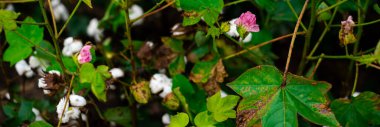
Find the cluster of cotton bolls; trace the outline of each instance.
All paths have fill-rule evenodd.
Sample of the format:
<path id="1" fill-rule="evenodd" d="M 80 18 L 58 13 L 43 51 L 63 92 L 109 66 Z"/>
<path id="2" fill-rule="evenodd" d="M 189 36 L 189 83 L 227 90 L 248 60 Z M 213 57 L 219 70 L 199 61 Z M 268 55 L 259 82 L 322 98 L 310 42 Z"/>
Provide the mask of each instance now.
<path id="1" fill-rule="evenodd" d="M 162 91 L 159 95 L 160 97 L 165 98 L 165 96 L 172 92 L 172 79 L 168 78 L 165 74 L 158 73 L 153 75 L 150 81 L 149 87 L 150 87 L 152 93 L 155 94 L 160 93 L 158 92 Z"/>
<path id="2" fill-rule="evenodd" d="M 43 74 L 43 72 L 46 68 L 48 64 L 49 63 L 45 60 L 38 58 L 34 56 L 30 56 L 29 59 L 28 63 L 24 60 L 22 60 L 18 62 L 15 64 L 15 68 L 19 76 L 26 76 L 24 77 L 30 78 L 34 76 L 35 74 L 33 70 L 31 69 L 36 69 L 37 67 L 37 71 L 39 74 Z"/>
<path id="3" fill-rule="evenodd" d="M 60 0 L 52 0 L 51 2 L 54 13 L 55 20 L 58 21 L 62 20 L 65 21 L 67 20 L 69 16 L 67 8 L 62 4 Z"/>
<path id="4" fill-rule="evenodd" d="M 92 19 L 91 19 L 88 26 L 87 27 L 87 35 L 94 38 L 96 42 L 100 42 L 103 36 L 103 33 L 104 29 L 100 28 L 99 27 L 99 20 L 95 18 L 94 18 Z M 129 9 L 129 19 L 133 20 L 143 15 L 144 13 L 143 9 L 138 5 L 132 5 Z M 143 19 L 140 19 L 136 21 L 132 24 L 132 26 L 141 25 L 143 23 Z"/>
<path id="5" fill-rule="evenodd" d="M 56 107 L 57 109 L 56 111 L 58 115 L 58 118 L 61 119 L 62 116 L 62 121 L 62 123 L 66 123 L 71 119 L 76 119 L 80 117 L 81 112 L 79 108 L 85 106 L 86 104 L 87 103 L 85 98 L 81 96 L 73 94 L 72 93 L 69 97 L 69 100 L 66 106 L 65 107 L 66 99 L 65 97 L 61 99 Z M 82 115 L 83 117 L 83 114 Z"/>
<path id="6" fill-rule="evenodd" d="M 64 42 L 64 46 L 62 50 L 62 54 L 65 56 L 68 56 L 69 57 L 78 52 L 82 49 L 83 46 L 82 41 L 74 39 L 73 37 L 69 37 L 65 39 Z"/>

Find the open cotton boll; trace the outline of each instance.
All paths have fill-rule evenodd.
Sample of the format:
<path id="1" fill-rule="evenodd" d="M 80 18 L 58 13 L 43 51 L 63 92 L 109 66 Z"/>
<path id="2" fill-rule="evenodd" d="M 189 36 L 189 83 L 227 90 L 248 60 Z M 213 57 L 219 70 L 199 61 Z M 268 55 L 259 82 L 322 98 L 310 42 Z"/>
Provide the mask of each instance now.
<path id="1" fill-rule="evenodd" d="M 166 96 L 172 92 L 172 90 L 171 86 L 164 86 L 164 87 L 163 91 L 159 94 L 160 97 L 165 98 Z"/>
<path id="2" fill-rule="evenodd" d="M 73 40 L 75 41 L 69 45 L 70 48 L 72 53 L 74 53 L 79 52 L 82 48 L 83 46 L 82 41 L 77 40 Z"/>
<path id="3" fill-rule="evenodd" d="M 91 20 L 87 28 L 87 35 L 94 38 L 96 42 L 100 42 L 101 40 L 102 35 L 103 37 L 103 29 L 99 29 L 98 27 L 99 23 L 98 19 L 94 18 L 92 19 Z"/>
<path id="4" fill-rule="evenodd" d="M 65 39 L 64 42 L 64 46 L 68 46 L 72 43 L 74 42 L 74 38 L 73 37 L 69 37 Z"/>
<path id="5" fill-rule="evenodd" d="M 66 105 L 66 109 L 65 106 L 66 99 L 64 96 L 63 99 L 62 97 L 56 107 L 56 111 L 58 115 L 58 118 L 60 118 L 62 113 L 63 113 L 63 109 L 65 109 L 65 111 L 68 111 L 69 105 L 69 104 Z"/>
<path id="6" fill-rule="evenodd" d="M 14 6 L 12 4 L 8 4 L 6 8 L 4 9 L 10 11 L 14 11 Z"/>
<path id="7" fill-rule="evenodd" d="M 28 71 L 32 70 L 31 69 L 31 67 L 27 64 L 25 60 L 20 60 L 22 61 L 17 62 L 15 65 L 16 70 L 19 76 L 21 76 Z"/>
<path id="8" fill-rule="evenodd" d="M 114 79 L 120 78 L 124 76 L 124 72 L 119 68 L 114 68 L 109 71 Z"/>
<path id="9" fill-rule="evenodd" d="M 82 121 L 87 121 L 87 117 L 86 114 L 82 113 L 81 112 L 81 117 Z"/>
<path id="10" fill-rule="evenodd" d="M 165 113 L 162 117 L 162 123 L 166 125 L 170 124 L 170 115 L 167 113 Z"/>
<path id="11" fill-rule="evenodd" d="M 66 112 L 65 115 L 69 116 L 71 119 L 75 119 L 79 118 L 80 113 L 81 113 L 78 107 L 72 107 L 69 109 L 70 110 Z"/>
<path id="12" fill-rule="evenodd" d="M 228 94 L 221 90 L 221 92 L 220 93 L 222 98 L 226 97 Z"/>
<path id="13" fill-rule="evenodd" d="M 62 4 L 58 4 L 57 6 L 53 6 L 54 13 L 55 19 L 56 21 L 60 21 L 61 20 L 65 21 L 67 20 L 69 16 L 68 11 L 64 5 Z"/>
<path id="14" fill-rule="evenodd" d="M 39 59 L 33 56 L 30 56 L 29 59 L 29 64 L 31 68 L 36 68 L 40 66 L 41 64 L 42 63 L 38 60 Z"/>
<path id="15" fill-rule="evenodd" d="M 35 73 L 31 70 L 27 70 L 29 71 L 26 71 L 25 75 L 28 79 L 29 78 L 33 77 Z"/>
<path id="16" fill-rule="evenodd" d="M 57 70 L 51 70 L 47 73 L 51 74 L 55 74 L 60 75 L 60 72 Z"/>
<path id="17" fill-rule="evenodd" d="M 32 110 L 33 114 L 34 112 L 35 117 L 35 121 L 43 121 L 44 120 L 40 114 L 40 111 L 37 109 L 33 107 Z"/>
<path id="18" fill-rule="evenodd" d="M 351 95 L 354 97 L 356 97 L 360 95 L 360 92 L 355 92 Z"/>
<path id="19" fill-rule="evenodd" d="M 81 107 L 86 105 L 86 99 L 84 97 L 77 95 L 72 94 L 71 96 L 70 94 L 69 100 L 70 98 L 70 103 L 72 106 L 76 106 Z"/>
<path id="20" fill-rule="evenodd" d="M 129 17 L 132 21 L 133 20 L 143 15 L 144 14 L 143 10 L 140 6 L 135 4 L 136 5 L 132 5 L 129 9 Z M 137 25 L 141 25 L 143 23 L 143 19 L 140 19 L 138 20 L 132 24 L 133 26 Z"/>
<path id="21" fill-rule="evenodd" d="M 45 95 L 46 93 L 46 95 L 51 93 L 51 91 L 49 90 L 45 90 L 44 88 L 43 92 Z"/>
<path id="22" fill-rule="evenodd" d="M 152 92 L 152 93 L 156 94 L 160 91 L 164 89 L 164 87 L 170 87 L 172 86 L 172 82 L 171 79 L 170 79 L 164 74 L 163 74 L 158 73 L 153 75 L 150 81 L 150 84 L 149 85 Z"/>
<path id="23" fill-rule="evenodd" d="M 39 78 L 38 83 L 38 87 L 41 88 L 46 88 L 47 86 L 46 82 L 45 82 L 44 78 Z"/>

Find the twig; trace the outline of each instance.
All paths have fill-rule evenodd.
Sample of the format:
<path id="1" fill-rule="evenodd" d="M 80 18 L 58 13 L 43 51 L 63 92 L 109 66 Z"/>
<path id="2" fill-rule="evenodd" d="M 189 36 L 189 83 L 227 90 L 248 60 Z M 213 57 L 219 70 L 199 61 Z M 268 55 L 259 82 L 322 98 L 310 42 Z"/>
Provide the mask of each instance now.
<path id="1" fill-rule="evenodd" d="M 380 67 L 376 65 L 372 64 L 369 64 L 367 65 L 376 69 L 380 70 Z"/>
<path id="2" fill-rule="evenodd" d="M 52 21 L 54 30 L 54 34 L 55 36 L 53 37 L 56 37 L 57 33 L 57 28 L 55 18 L 54 11 L 52 7 L 51 0 L 47 0 L 51 14 Z"/>
<path id="3" fill-rule="evenodd" d="M 289 49 L 287 60 L 284 73 L 283 76 L 283 81 L 284 81 L 282 85 L 283 86 L 287 85 L 286 84 L 285 81 L 286 83 L 287 74 L 291 58 L 293 48 L 296 37 L 297 34 L 296 34 L 300 25 L 301 20 L 306 9 L 308 4 L 309 0 L 306 0 L 305 2 L 302 10 L 297 21 L 297 23 L 294 30 L 292 37 L 291 43 Z"/>
<path id="4" fill-rule="evenodd" d="M 316 71 L 318 68 L 323 59 L 324 54 L 323 53 L 319 59 L 318 59 L 317 63 L 314 68 L 311 74 L 308 78 L 308 79 L 312 79 L 312 78 L 316 72 Z"/>
<path id="5" fill-rule="evenodd" d="M 292 12 L 294 16 L 298 19 L 299 18 L 295 10 L 290 1 L 291 0 L 286 0 L 286 2 L 288 6 Z M 300 24 L 304 31 L 307 31 L 307 29 L 303 23 L 302 22 L 301 20 Z M 315 18 L 315 16 L 311 16 L 311 18 Z"/>
<path id="6" fill-rule="evenodd" d="M 331 59 L 346 59 L 355 60 L 361 57 L 359 56 L 353 56 L 349 55 L 339 56 L 323 55 L 319 56 L 309 57 L 306 58 L 310 60 L 315 60 L 320 58 Z"/>
<path id="7" fill-rule="evenodd" d="M 71 13 L 67 20 L 60 30 L 58 34 L 54 37 L 57 38 L 59 38 L 62 33 L 67 26 L 68 24 L 71 20 L 71 19 L 79 7 L 82 2 L 82 0 L 79 0 L 75 7 Z"/>
<path id="8" fill-rule="evenodd" d="M 30 22 L 16 21 L 16 23 L 21 24 L 35 25 L 46 25 L 46 23 L 42 23 Z"/>
<path id="9" fill-rule="evenodd" d="M 69 98 L 72 86 L 72 84 L 74 80 L 75 76 L 73 75 L 72 75 L 70 83 L 69 88 L 67 91 L 65 102 L 65 104 L 60 118 L 57 126 L 60 127 L 61 123 L 62 123 L 62 119 L 65 113 L 65 110 L 68 105 L 68 102 L 70 98 Z"/>
<path id="10" fill-rule="evenodd" d="M 294 34 L 286 34 L 288 35 L 284 35 L 271 40 L 267 41 L 251 47 L 247 48 L 248 50 L 252 50 L 258 48 L 259 48 L 268 44 L 270 44 L 277 41 L 287 38 L 292 36 Z M 244 49 L 244 50 L 241 51 L 230 55 L 223 58 L 223 60 L 227 60 L 229 59 L 237 56 L 247 52 L 248 51 Z M 300 35 L 307 33 L 305 32 L 299 32 L 295 34 Z"/>
<path id="11" fill-rule="evenodd" d="M 356 26 L 362 26 L 371 25 L 377 23 L 379 23 L 380 21 L 380 19 L 376 19 L 378 20 L 369 21 L 371 22 L 362 23 L 358 24 L 360 23 L 353 25 Z M 341 24 L 333 24 L 335 25 L 331 25 L 331 27 L 341 27 Z"/>
<path id="12" fill-rule="evenodd" d="M 336 7 L 348 1 L 349 0 L 342 0 L 344 1 L 340 1 L 331 6 L 328 7 L 321 10 L 316 14 L 319 15 L 324 12 L 334 8 L 335 7 Z"/>
<path id="13" fill-rule="evenodd" d="M 23 3 L 32 2 L 36 2 L 39 0 L 3 0 L 1 1 L 0 2 L 1 3 Z"/>
<path id="14" fill-rule="evenodd" d="M 355 77 L 354 84 L 351 94 L 352 97 L 353 95 L 356 90 L 357 82 L 358 80 L 359 70 L 358 66 L 360 65 L 356 64 L 356 70 Z"/>

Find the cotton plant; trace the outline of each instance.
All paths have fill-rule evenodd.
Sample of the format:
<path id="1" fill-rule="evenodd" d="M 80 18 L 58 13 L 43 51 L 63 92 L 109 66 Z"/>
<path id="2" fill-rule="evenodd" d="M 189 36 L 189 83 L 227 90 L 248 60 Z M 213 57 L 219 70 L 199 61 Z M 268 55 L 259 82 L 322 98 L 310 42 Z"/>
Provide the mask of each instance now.
<path id="1" fill-rule="evenodd" d="M 81 96 L 73 94 L 72 93 L 69 97 L 69 100 L 65 100 L 67 99 L 64 97 L 61 99 L 56 107 L 56 111 L 59 119 L 62 119 L 62 123 L 66 123 L 69 122 L 70 119 L 77 119 L 80 117 L 81 113 L 80 108 L 86 105 L 87 103 L 85 98 Z M 66 107 L 65 105 L 67 101 L 67 103 Z"/>
<path id="2" fill-rule="evenodd" d="M 256 18 L 255 14 L 252 14 L 252 13 L 248 11 L 244 13 L 239 16 L 241 17 L 233 19 L 228 22 L 229 26 L 228 31 L 227 30 L 226 34 L 232 37 L 239 37 L 239 41 L 245 43 L 247 43 L 251 41 L 252 39 L 252 33 L 250 32 L 259 32 L 260 30 L 259 26 L 260 25 L 256 24 Z"/>
<path id="3" fill-rule="evenodd" d="M 150 86 L 151 91 L 153 94 L 157 94 L 160 93 L 159 96 L 163 98 L 167 97 L 165 96 L 172 92 L 172 79 L 168 78 L 165 74 L 158 73 L 153 75 L 150 81 L 149 88 Z M 162 91 L 161 93 L 159 92 Z"/>
<path id="4" fill-rule="evenodd" d="M 52 0 L 51 2 L 54 14 L 55 20 L 58 21 L 66 21 L 68 19 L 69 15 L 67 8 L 61 3 L 61 0 Z"/>
<path id="5" fill-rule="evenodd" d="M 83 45 L 82 41 L 75 39 L 73 37 L 69 37 L 65 39 L 64 42 L 64 46 L 62 50 L 62 54 L 65 56 L 71 57 L 72 56 L 76 53 L 80 51 L 82 49 Z"/>

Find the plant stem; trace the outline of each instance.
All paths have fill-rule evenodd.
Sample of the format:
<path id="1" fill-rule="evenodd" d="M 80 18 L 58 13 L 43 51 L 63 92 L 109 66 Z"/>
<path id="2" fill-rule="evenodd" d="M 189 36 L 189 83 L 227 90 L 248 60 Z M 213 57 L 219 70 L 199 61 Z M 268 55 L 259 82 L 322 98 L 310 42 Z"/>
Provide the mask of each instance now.
<path id="1" fill-rule="evenodd" d="M 380 67 L 376 65 L 372 64 L 367 65 L 376 69 L 380 70 Z"/>
<path id="2" fill-rule="evenodd" d="M 348 1 L 349 0 L 344 0 L 340 1 L 336 3 L 335 4 L 321 10 L 316 14 L 319 15 L 324 12 L 332 9 Z"/>
<path id="3" fill-rule="evenodd" d="M 148 13 L 146 13 L 143 15 L 139 17 L 137 17 L 137 18 L 130 21 L 129 24 L 131 24 L 142 18 L 147 17 L 156 13 L 166 8 L 175 3 L 175 0 L 172 1 L 168 3 L 164 6 L 160 8 L 158 8 L 158 9 Z M 129 13 L 127 13 L 126 16 L 127 17 L 129 18 Z M 128 10 L 128 9 L 129 8 L 125 9 Z"/>
<path id="4" fill-rule="evenodd" d="M 69 98 L 72 86 L 72 84 L 74 80 L 75 76 L 73 75 L 72 75 L 70 83 L 69 88 L 67 91 L 66 97 L 65 100 L 65 104 L 60 118 L 57 126 L 60 127 L 62 120 L 63 117 L 65 113 L 65 110 L 68 105 Z"/>
<path id="5" fill-rule="evenodd" d="M 101 112 L 99 108 L 96 104 L 93 98 L 89 96 L 91 102 L 89 103 L 93 105 L 99 117 L 103 120 L 105 120 L 105 119 Z"/>
<path id="6" fill-rule="evenodd" d="M 287 73 L 288 71 L 291 58 L 293 48 L 296 37 L 297 34 L 296 34 L 300 25 L 301 20 L 307 7 L 309 0 L 306 0 L 303 7 L 298 19 L 295 27 L 293 33 L 291 43 L 289 49 L 287 60 L 284 73 L 283 76 L 283 82 L 286 82 L 287 77 Z M 283 86 L 287 84 L 283 83 Z"/>
<path id="7" fill-rule="evenodd" d="M 71 20 L 71 19 L 81 4 L 82 2 L 82 0 L 79 0 L 75 7 L 71 13 L 67 20 L 62 27 L 59 32 L 55 37 L 55 38 L 59 38 L 61 34 L 62 34 L 64 30 L 67 26 L 68 24 Z"/>
<path id="8" fill-rule="evenodd" d="M 53 37 L 56 37 L 57 33 L 57 29 L 55 17 L 53 8 L 52 7 L 51 0 L 47 0 L 51 14 L 52 21 L 54 30 L 54 34 L 55 36 Z"/>
<path id="9" fill-rule="evenodd" d="M 242 44 L 240 44 L 242 43 L 238 41 L 233 38 L 225 33 L 224 34 L 225 36 L 238 45 L 246 51 L 248 51 L 251 55 L 255 56 L 255 55 L 252 51 L 247 48 Z M 213 39 L 213 43 L 215 44 L 215 39 Z"/>
<path id="10" fill-rule="evenodd" d="M 324 58 L 321 58 L 325 55 L 323 54 L 321 55 L 322 57 L 320 57 L 317 62 L 317 63 L 314 68 L 312 73 L 311 74 L 308 78 L 308 79 L 312 79 L 312 78 L 316 72 L 319 66 L 323 59 Z"/>
<path id="11" fill-rule="evenodd" d="M 331 25 L 335 16 L 339 6 L 338 6 L 334 9 L 333 14 L 329 22 L 325 27 L 324 30 L 318 40 L 314 46 L 312 50 L 309 54 L 308 57 L 311 57 L 315 52 L 317 48 L 318 48 L 324 37 L 330 29 L 330 25 Z"/>
<path id="12" fill-rule="evenodd" d="M 348 48 L 348 46 L 347 45 L 343 46 L 345 47 L 345 51 L 346 55 L 349 55 Z"/>
<path id="13" fill-rule="evenodd" d="M 311 60 L 315 60 L 320 58 L 331 59 L 346 59 L 355 60 L 360 58 L 362 56 L 354 56 L 350 55 L 338 56 L 324 55 L 320 55 L 322 56 L 316 56 L 308 57 L 307 59 Z"/>
<path id="14" fill-rule="evenodd" d="M 286 34 L 288 35 L 284 35 L 271 40 L 267 41 L 251 47 L 247 48 L 248 50 L 252 50 L 258 48 L 259 48 L 268 44 L 270 44 L 277 41 L 287 38 L 292 36 L 294 34 Z M 229 59 L 245 53 L 248 51 L 244 49 L 245 50 L 243 50 L 239 52 L 237 52 L 228 56 L 224 57 L 223 60 L 227 60 Z M 305 32 L 299 32 L 296 34 L 300 35 L 305 34 Z"/>
<path id="15" fill-rule="evenodd" d="M 314 28 L 316 21 L 316 0 L 311 0 L 311 13 L 310 18 L 311 16 L 310 22 L 308 27 L 307 32 L 305 36 L 305 43 L 303 49 L 301 60 L 299 66 L 299 68 L 297 70 L 297 74 L 301 75 L 303 72 L 305 67 L 308 62 L 306 58 L 310 47 L 311 37 L 313 33 Z"/>
<path id="16" fill-rule="evenodd" d="M 351 94 L 352 97 L 353 95 L 356 90 L 357 82 L 358 80 L 359 70 L 358 66 L 360 65 L 356 64 L 356 70 L 355 77 L 354 84 Z"/>
<path id="17" fill-rule="evenodd" d="M 38 0 L 3 0 L 1 1 L 0 2 L 1 3 L 21 3 L 34 2 L 38 2 Z"/>
<path id="18" fill-rule="evenodd" d="M 298 17 L 297 13 L 291 3 L 290 0 L 286 0 L 286 2 L 288 6 L 292 12 L 294 16 L 298 19 Z M 303 24 L 301 20 L 300 24 L 304 31 L 308 31 L 304 24 Z M 316 17 L 312 15 L 311 18 L 315 18 Z"/>
<path id="19" fill-rule="evenodd" d="M 369 21 L 371 22 L 361 23 L 356 24 L 353 26 L 362 26 L 371 25 L 377 23 L 379 23 L 380 21 L 380 19 L 376 19 L 378 20 Z M 341 24 L 334 24 L 336 25 L 331 25 L 331 27 L 341 27 Z"/>
<path id="20" fill-rule="evenodd" d="M 225 7 L 233 5 L 244 2 L 248 2 L 250 0 L 238 0 L 224 4 L 224 8 Z"/>
<path id="21" fill-rule="evenodd" d="M 35 25 L 46 25 L 46 23 L 42 23 L 30 22 L 16 21 L 16 23 L 21 24 Z"/>

